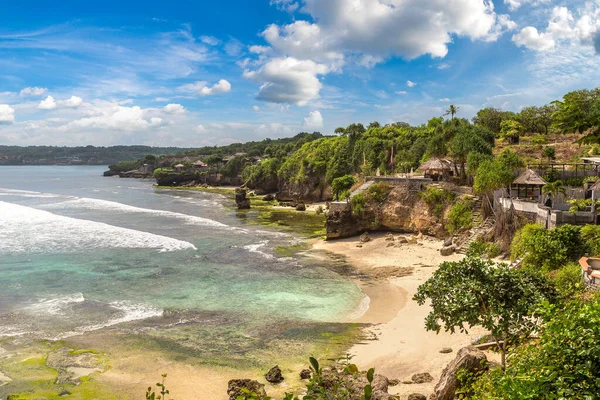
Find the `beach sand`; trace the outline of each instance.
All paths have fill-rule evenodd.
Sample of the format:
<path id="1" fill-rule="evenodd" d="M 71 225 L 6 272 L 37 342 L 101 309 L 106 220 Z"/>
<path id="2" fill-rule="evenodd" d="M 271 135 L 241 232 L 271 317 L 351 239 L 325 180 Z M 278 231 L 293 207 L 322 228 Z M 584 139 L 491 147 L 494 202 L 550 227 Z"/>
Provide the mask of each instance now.
<path id="1" fill-rule="evenodd" d="M 370 309 L 357 321 L 373 323 L 367 336 L 377 340 L 367 340 L 352 347 L 348 352 L 355 357 L 351 359 L 362 371 L 375 366 L 376 372 L 400 381 L 399 385 L 390 388 L 389 393 L 400 395 L 400 399 L 406 399 L 410 393 L 420 393 L 428 396 L 433 390 L 441 375 L 443 369 L 456 355 L 457 351 L 466 346 L 486 332 L 482 329 L 474 329 L 467 334 L 442 332 L 438 333 L 425 331 L 424 320 L 429 311 L 429 306 L 419 306 L 412 299 L 419 285 L 425 282 L 443 261 L 458 261 L 464 256 L 457 254 L 447 257 L 441 257 L 439 250 L 443 244 L 440 240 L 424 237 L 410 243 L 388 248 L 390 242 L 385 240 L 385 234 L 371 234 L 372 240 L 357 247 L 360 241 L 358 237 L 327 242 L 322 241 L 314 244 L 314 249 L 327 251 L 346 258 L 348 262 L 366 275 L 373 275 L 374 279 L 366 280 L 362 279 L 359 283 L 363 292 L 371 298 Z M 403 384 L 402 381 L 410 381 L 413 374 L 428 372 L 435 378 L 432 382 L 421 384 Z M 413 267 L 413 271 L 411 275 L 396 277 L 405 273 L 407 268 Z M 440 350 L 447 347 L 451 348 L 453 353 L 441 354 Z M 394 235 L 396 239 L 402 237 L 415 239 L 415 235 Z"/>

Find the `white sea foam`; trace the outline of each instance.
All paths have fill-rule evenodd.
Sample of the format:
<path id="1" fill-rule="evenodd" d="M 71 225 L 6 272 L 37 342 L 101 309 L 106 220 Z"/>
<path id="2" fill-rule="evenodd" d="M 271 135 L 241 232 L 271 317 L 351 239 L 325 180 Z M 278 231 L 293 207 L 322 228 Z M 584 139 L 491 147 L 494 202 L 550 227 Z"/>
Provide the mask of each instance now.
<path id="1" fill-rule="evenodd" d="M 241 248 L 243 248 L 249 251 L 249 252 L 259 254 L 268 259 L 276 259 L 273 255 L 266 253 L 260 250 L 262 248 L 266 246 L 269 242 L 268 240 L 265 240 L 258 243 L 244 246 Z"/>
<path id="2" fill-rule="evenodd" d="M 71 295 L 65 295 L 52 298 L 44 298 L 40 300 L 36 303 L 27 307 L 27 310 L 36 312 L 45 313 L 53 315 L 62 315 L 70 305 L 79 303 L 83 303 L 85 299 L 82 293 L 76 293 Z"/>
<path id="3" fill-rule="evenodd" d="M 356 320 L 364 316 L 369 309 L 370 305 L 370 297 L 366 295 L 364 295 L 364 296 L 360 303 L 358 307 L 353 313 L 349 315 L 349 319 L 352 320 Z"/>
<path id="4" fill-rule="evenodd" d="M 54 198 L 61 196 L 49 193 L 44 193 L 32 191 L 22 190 L 10 189 L 0 188 L 0 196 L 15 196 L 29 198 Z"/>
<path id="5" fill-rule="evenodd" d="M 155 317 L 159 317 L 163 315 L 163 310 L 148 306 L 139 304 L 134 304 L 122 301 L 115 302 L 111 302 L 110 307 L 117 310 L 117 316 L 106 321 L 106 322 L 78 327 L 74 331 L 65 332 L 58 336 L 51 339 L 56 340 L 60 340 L 69 337 L 80 335 L 85 333 L 99 330 L 105 328 L 123 323 Z"/>
<path id="6" fill-rule="evenodd" d="M 150 209 L 132 206 L 116 202 L 104 200 L 88 198 L 77 198 L 59 203 L 44 205 L 44 209 L 80 208 L 97 210 L 101 210 L 130 213 L 143 213 L 174 218 L 178 219 L 189 225 L 207 226 L 225 228 L 229 228 L 229 226 L 210 219 L 170 211 Z"/>
<path id="7" fill-rule="evenodd" d="M 196 249 L 194 245 L 188 242 L 136 230 L 118 227 L 98 222 L 56 215 L 46 211 L 0 201 L 0 253 L 11 254 L 42 253 L 69 253 L 101 248 L 149 248 L 164 251 L 172 251 L 188 249 Z"/>

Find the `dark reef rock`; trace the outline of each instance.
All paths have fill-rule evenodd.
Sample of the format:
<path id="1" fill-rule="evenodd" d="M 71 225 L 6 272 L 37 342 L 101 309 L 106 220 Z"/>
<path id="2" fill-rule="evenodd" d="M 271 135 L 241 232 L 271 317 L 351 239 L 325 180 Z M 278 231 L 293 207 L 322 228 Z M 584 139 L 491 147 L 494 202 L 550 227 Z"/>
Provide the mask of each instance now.
<path id="1" fill-rule="evenodd" d="M 249 209 L 251 208 L 251 204 L 250 199 L 247 198 L 247 194 L 245 189 L 238 188 L 236 191 L 235 199 L 238 209 Z"/>
<path id="2" fill-rule="evenodd" d="M 275 199 L 275 195 L 271 194 L 268 194 L 263 197 L 263 201 L 274 201 Z"/>
<path id="3" fill-rule="evenodd" d="M 300 378 L 303 379 L 310 379 L 312 375 L 311 371 L 308 369 L 303 369 L 300 373 Z"/>
<path id="4" fill-rule="evenodd" d="M 261 398 L 267 396 L 263 384 L 261 384 L 257 381 L 249 379 L 233 379 L 228 382 L 228 388 L 227 393 L 230 400 L 236 400 L 239 396 L 246 397 L 246 394 L 241 390 L 244 389 L 251 391 L 249 392 L 255 393 Z"/>
<path id="5" fill-rule="evenodd" d="M 295 208 L 297 212 L 298 211 L 306 211 L 306 205 L 303 203 L 298 203 Z"/>
<path id="6" fill-rule="evenodd" d="M 278 365 L 277 365 L 272 368 L 265 374 L 265 378 L 268 382 L 273 383 L 279 383 L 283 381 L 284 379 L 281 370 Z"/>

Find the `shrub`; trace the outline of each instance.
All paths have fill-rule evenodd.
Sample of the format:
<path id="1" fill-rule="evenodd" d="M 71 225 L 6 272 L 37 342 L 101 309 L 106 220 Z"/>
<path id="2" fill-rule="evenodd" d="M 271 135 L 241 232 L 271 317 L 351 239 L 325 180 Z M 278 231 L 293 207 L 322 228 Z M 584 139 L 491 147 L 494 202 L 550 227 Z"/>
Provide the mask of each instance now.
<path id="1" fill-rule="evenodd" d="M 572 187 L 582 186 L 584 181 L 583 178 L 578 178 L 573 177 L 566 179 L 565 183 L 566 185 L 567 186 L 574 186 Z"/>
<path id="2" fill-rule="evenodd" d="M 575 261 L 585 253 L 589 249 L 580 236 L 581 227 L 569 225 L 564 225 L 557 228 L 547 230 L 540 225 L 534 224 L 528 224 L 520 230 L 516 234 L 511 245 L 511 257 L 513 260 L 522 256 L 524 267 L 547 272 L 561 268 L 570 261 Z"/>
<path id="3" fill-rule="evenodd" d="M 537 134 L 531 138 L 531 143 L 535 145 L 542 145 L 547 143 L 548 141 L 548 140 L 546 136 L 541 134 Z"/>
<path id="4" fill-rule="evenodd" d="M 352 213 L 359 216 L 362 216 L 365 206 L 365 199 L 364 194 L 360 193 L 351 198 Z"/>
<path id="5" fill-rule="evenodd" d="M 556 151 L 554 147 L 553 147 L 548 146 L 544 148 L 542 152 L 542 156 L 551 160 L 554 160 L 556 155 Z"/>
<path id="6" fill-rule="evenodd" d="M 427 204 L 429 208 L 436 216 L 441 217 L 443 211 L 446 205 L 453 201 L 457 195 L 447 190 L 441 188 L 437 188 L 432 186 L 427 186 L 425 190 L 420 192 L 419 195 L 423 201 Z"/>
<path id="7" fill-rule="evenodd" d="M 153 174 L 153 177 L 157 179 L 162 179 L 167 177 L 167 176 L 175 174 L 175 171 L 171 170 L 173 169 L 165 168 L 159 168 L 155 170 Z"/>
<path id="8" fill-rule="evenodd" d="M 367 192 L 369 197 L 375 201 L 380 204 L 383 203 L 389 194 L 391 187 L 390 185 L 382 182 L 378 182 L 373 184 L 368 188 Z"/>
<path id="9" fill-rule="evenodd" d="M 475 240 L 469 244 L 466 253 L 467 257 L 481 257 L 485 256 L 489 258 L 494 258 L 500 255 L 501 251 L 500 247 L 495 243 L 487 243 L 479 240 Z"/>
<path id="10" fill-rule="evenodd" d="M 600 226 L 596 225 L 587 225 L 581 228 L 581 235 L 582 239 L 589 250 L 591 255 L 596 256 L 600 255 Z"/>
<path id="11" fill-rule="evenodd" d="M 471 228 L 473 219 L 472 214 L 473 210 L 471 201 L 466 199 L 461 199 L 453 205 L 451 209 L 448 214 L 448 221 L 446 226 L 449 233 L 452 234 Z"/>
<path id="12" fill-rule="evenodd" d="M 569 264 L 560 269 L 549 274 L 550 279 L 563 299 L 571 299 L 576 295 L 581 293 L 585 290 L 585 286 L 582 280 L 582 273 L 580 265 L 577 263 L 569 263 Z"/>
<path id="13" fill-rule="evenodd" d="M 347 175 L 333 179 L 332 184 L 332 189 L 333 193 L 337 199 L 345 197 L 347 197 L 342 195 L 347 192 L 357 183 L 357 179 L 351 175 Z"/>

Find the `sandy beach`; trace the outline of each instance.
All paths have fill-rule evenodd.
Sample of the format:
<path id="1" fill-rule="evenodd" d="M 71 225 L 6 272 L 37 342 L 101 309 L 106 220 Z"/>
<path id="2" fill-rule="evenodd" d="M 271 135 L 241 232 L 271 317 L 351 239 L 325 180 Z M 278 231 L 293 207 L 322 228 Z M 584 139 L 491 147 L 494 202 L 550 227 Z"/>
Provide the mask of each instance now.
<path id="1" fill-rule="evenodd" d="M 358 321 L 374 324 L 368 330 L 369 336 L 376 340 L 367 340 L 352 347 L 348 352 L 355 357 L 352 360 L 362 371 L 374 366 L 377 372 L 386 376 L 390 379 L 397 379 L 402 383 L 389 389 L 389 393 L 399 395 L 402 400 L 412 393 L 431 394 L 444 368 L 455 356 L 457 351 L 485 333 L 482 329 L 474 329 L 467 334 L 438 333 L 425 331 L 424 320 L 430 309 L 426 306 L 419 307 L 412 299 L 419 285 L 426 281 L 443 261 L 458 261 L 464 256 L 457 254 L 443 258 L 438 251 L 442 246 L 442 241 L 424 236 L 415 241 L 415 235 L 395 235 L 395 242 L 386 241 L 385 234 L 372 234 L 370 242 L 359 245 L 358 237 L 327 242 L 321 241 L 314 244 L 314 249 L 323 250 L 345 257 L 347 261 L 364 274 L 375 278 L 358 281 L 361 288 L 371 299 L 369 310 Z M 432 382 L 420 384 L 406 384 L 401 382 L 410 381 L 412 374 L 428 372 L 435 378 Z M 401 237 L 409 238 L 409 243 L 401 244 L 397 240 Z M 446 354 L 439 353 L 442 348 L 451 348 L 453 352 Z"/>

